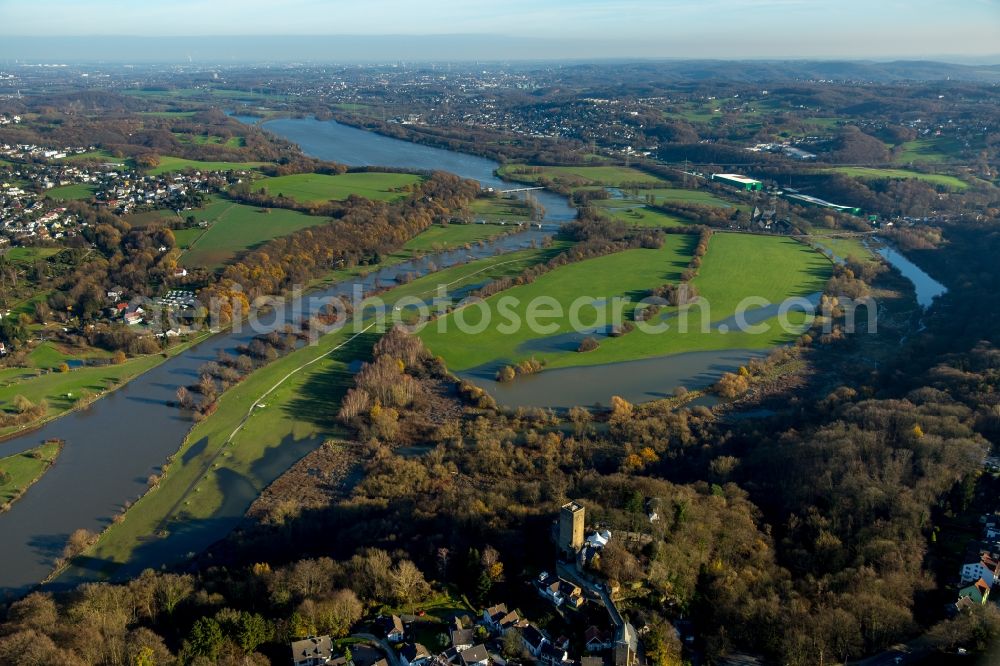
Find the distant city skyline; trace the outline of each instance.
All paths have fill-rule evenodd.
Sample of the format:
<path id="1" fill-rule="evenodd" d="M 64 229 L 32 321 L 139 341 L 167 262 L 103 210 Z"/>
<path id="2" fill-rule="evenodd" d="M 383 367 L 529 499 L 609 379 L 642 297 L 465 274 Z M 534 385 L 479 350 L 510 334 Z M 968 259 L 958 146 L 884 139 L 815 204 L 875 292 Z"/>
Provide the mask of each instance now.
<path id="1" fill-rule="evenodd" d="M 391 57 L 421 58 L 428 37 L 459 43 L 467 60 L 503 57 L 510 59 L 644 57 L 737 58 L 931 58 L 945 56 L 980 57 L 1000 54 L 1000 0 L 955 0 L 946 4 L 931 0 L 873 2 L 869 0 L 716 0 L 710 3 L 687 0 L 510 0 L 502 3 L 473 0 L 430 0 L 418 3 L 407 0 L 283 0 L 215 0 L 210 3 L 183 0 L 136 2 L 117 0 L 0 0 L 0 37 L 103 36 L 312 36 L 379 37 L 371 46 L 380 47 L 397 35 L 399 44 L 413 43 Z M 372 59 L 380 54 L 356 39 L 350 39 L 358 59 Z M 0 57 L 18 57 L 9 46 L 0 45 Z M 67 57 L 74 54 L 57 52 L 53 57 Z"/>

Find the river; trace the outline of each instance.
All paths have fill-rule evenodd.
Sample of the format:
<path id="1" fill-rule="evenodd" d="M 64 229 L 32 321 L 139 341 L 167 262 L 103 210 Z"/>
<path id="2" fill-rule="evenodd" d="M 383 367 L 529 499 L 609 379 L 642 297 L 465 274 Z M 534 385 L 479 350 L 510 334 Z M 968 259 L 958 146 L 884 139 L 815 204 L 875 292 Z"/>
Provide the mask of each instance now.
<path id="1" fill-rule="evenodd" d="M 32 432 L 0 444 L 0 455 L 10 455 L 30 448 L 51 437 L 67 442 L 56 464 L 7 512 L 0 514 L 0 592 L 19 594 L 49 574 L 71 532 L 81 527 L 95 532 L 103 530 L 123 505 L 144 493 L 149 475 L 159 472 L 166 458 L 176 452 L 192 424 L 169 404 L 179 387 L 197 381 L 199 366 L 249 341 L 254 332 L 227 332 L 217 335 L 172 358 L 85 409 L 64 416 Z M 607 403 L 614 392 L 636 401 L 658 397 L 681 385 L 693 388 L 712 382 L 723 371 L 739 366 L 755 353 L 746 350 L 685 354 L 618 365 L 548 371 L 515 386 L 500 387 L 479 376 L 502 402 L 543 406 Z M 424 170 L 446 170 L 501 190 L 507 185 L 493 174 L 498 164 L 490 160 L 393 139 L 336 123 L 305 119 L 282 119 L 263 123 L 264 128 L 299 144 L 307 154 L 353 165 L 377 165 Z M 564 198 L 548 192 L 535 192 L 536 198 L 546 209 L 546 229 L 533 229 L 466 250 L 441 253 L 374 272 L 356 282 L 368 291 L 405 273 L 426 274 L 431 262 L 442 269 L 468 260 L 524 248 L 551 234 L 554 227 L 576 216 Z M 228 498 L 219 525 L 232 526 L 255 497 L 253 489 L 244 489 Z M 275 477 L 308 451 L 300 447 L 279 447 L 275 459 L 266 461 Z M 166 557 L 152 541 L 144 550 L 144 566 L 158 566 Z M 192 545 L 204 548 L 226 533 L 223 529 L 200 535 Z M 350 294 L 356 283 L 348 282 L 328 289 L 318 295 Z"/>

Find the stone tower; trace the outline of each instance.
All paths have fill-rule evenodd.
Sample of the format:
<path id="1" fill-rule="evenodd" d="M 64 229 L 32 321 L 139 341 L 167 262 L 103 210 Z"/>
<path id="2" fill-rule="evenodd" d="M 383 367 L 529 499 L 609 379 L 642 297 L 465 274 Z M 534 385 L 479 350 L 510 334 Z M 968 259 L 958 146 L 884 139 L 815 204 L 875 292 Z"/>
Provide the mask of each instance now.
<path id="1" fill-rule="evenodd" d="M 560 550 L 569 557 L 575 557 L 584 544 L 584 534 L 585 512 L 584 507 L 574 502 L 569 502 L 561 507 L 559 522 L 559 538 L 558 542 Z"/>

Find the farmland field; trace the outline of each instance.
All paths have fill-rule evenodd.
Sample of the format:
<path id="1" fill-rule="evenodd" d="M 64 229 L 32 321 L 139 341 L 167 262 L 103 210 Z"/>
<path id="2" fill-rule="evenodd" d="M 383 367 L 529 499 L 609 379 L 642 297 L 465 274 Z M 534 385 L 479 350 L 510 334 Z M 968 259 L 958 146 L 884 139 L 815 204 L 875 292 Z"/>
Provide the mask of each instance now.
<path id="1" fill-rule="evenodd" d="M 498 329 L 506 320 L 498 315 L 498 299 L 506 295 L 519 299 L 512 309 L 523 323 L 527 302 L 536 297 L 554 297 L 566 313 L 573 300 L 582 296 L 595 300 L 601 308 L 584 307 L 579 318 L 584 322 L 594 321 L 598 311 L 607 312 L 606 300 L 617 296 L 632 304 L 642 299 L 650 288 L 679 279 L 695 240 L 689 236 L 667 236 L 667 245 L 661 250 L 633 250 L 572 264 L 542 276 L 529 285 L 513 288 L 487 300 L 492 319 L 484 332 L 473 334 L 460 331 L 453 321 L 445 323 L 447 330 L 441 333 L 437 322 L 427 327 L 420 335 L 434 352 L 443 356 L 453 371 L 493 367 L 534 357 L 552 367 L 602 364 L 691 351 L 727 349 L 763 349 L 793 340 L 795 335 L 772 325 L 767 333 L 722 332 L 713 325 L 707 332 L 698 327 L 700 313 L 692 306 L 690 331 L 682 334 L 673 327 L 665 333 L 648 333 L 638 330 L 618 338 L 605 337 L 605 327 L 599 325 L 600 348 L 584 354 L 574 351 L 578 340 L 566 318 L 547 321 L 559 327 L 542 336 L 523 325 L 506 335 Z M 718 233 L 713 235 L 699 275 L 693 282 L 710 306 L 705 318 L 714 324 L 731 318 L 743 298 L 756 295 L 774 303 L 793 296 L 802 297 L 820 292 L 831 271 L 830 263 L 816 251 L 787 238 Z M 481 320 L 478 306 L 463 315 L 463 320 L 472 328 Z M 667 308 L 668 312 L 676 315 L 678 308 Z M 793 313 L 788 320 L 802 320 Z"/>
<path id="2" fill-rule="evenodd" d="M 902 169 L 888 169 L 861 167 L 833 167 L 822 170 L 826 172 L 835 172 L 862 179 L 877 179 L 882 178 L 905 179 L 919 179 L 933 184 L 960 190 L 968 188 L 968 184 L 956 177 L 943 174 L 928 174 Z"/>
<path id="3" fill-rule="evenodd" d="M 333 175 L 306 173 L 262 179 L 254 184 L 255 188 L 262 187 L 272 196 L 284 195 L 301 203 L 322 203 L 332 200 L 342 200 L 353 194 L 374 200 L 392 201 L 400 199 L 406 196 L 405 188 L 421 181 L 423 177 L 413 174 L 366 172 Z"/>

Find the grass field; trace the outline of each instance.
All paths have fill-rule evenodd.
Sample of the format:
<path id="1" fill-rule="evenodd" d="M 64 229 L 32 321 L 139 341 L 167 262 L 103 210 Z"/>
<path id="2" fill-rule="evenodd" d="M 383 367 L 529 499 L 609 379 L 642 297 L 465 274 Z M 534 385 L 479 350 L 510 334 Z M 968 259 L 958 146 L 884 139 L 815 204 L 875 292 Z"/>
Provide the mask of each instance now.
<path id="1" fill-rule="evenodd" d="M 54 187 L 46 191 L 46 197 L 56 200 L 83 200 L 90 199 L 94 194 L 96 190 L 93 185 L 82 183 L 78 183 L 70 185 Z"/>
<path id="2" fill-rule="evenodd" d="M 227 138 L 221 136 L 205 134 L 191 134 L 175 132 L 173 133 L 181 143 L 188 143 L 196 145 L 216 145 L 233 148 L 237 148 L 245 146 L 245 139 L 242 137 L 231 137 Z"/>
<path id="3" fill-rule="evenodd" d="M 0 458 L 0 511 L 5 511 L 32 485 L 36 482 L 55 461 L 62 449 L 62 442 L 47 442 L 39 446 L 11 456 Z"/>
<path id="4" fill-rule="evenodd" d="M 161 118 L 178 118 L 191 117 L 195 115 L 196 111 L 150 111 L 146 112 L 138 112 L 139 115 Z M 132 92 L 131 90 L 126 92 Z"/>
<path id="5" fill-rule="evenodd" d="M 263 165 L 263 162 L 223 162 L 190 160 L 172 156 L 162 156 L 158 165 L 147 172 L 151 175 L 159 175 L 165 173 L 190 169 L 201 171 L 249 170 Z"/>
<path id="6" fill-rule="evenodd" d="M 558 166 L 530 167 L 539 171 L 535 173 L 515 173 L 518 168 L 526 168 L 522 163 L 502 166 L 497 172 L 505 179 L 528 183 L 536 183 L 541 176 L 546 176 L 552 179 L 562 179 L 570 182 L 577 186 L 601 185 L 612 187 L 618 187 L 626 183 L 642 182 L 647 183 L 657 183 L 662 182 L 656 177 L 633 168 L 614 166 Z"/>
<path id="7" fill-rule="evenodd" d="M 856 237 L 841 237 L 823 234 L 814 230 L 814 236 L 811 240 L 814 244 L 819 246 L 821 250 L 832 252 L 835 257 L 845 260 L 851 258 L 861 261 L 875 261 L 874 255 L 864 245 L 861 239 Z"/>
<path id="8" fill-rule="evenodd" d="M 512 228 L 494 224 L 451 224 L 446 226 L 436 225 L 429 228 L 405 244 L 402 250 L 406 259 L 418 252 L 441 251 L 476 243 L 482 240 L 487 240 L 500 234 L 509 232 Z"/>
<path id="9" fill-rule="evenodd" d="M 253 184 L 255 188 L 262 187 L 272 196 L 283 195 L 302 203 L 322 203 L 332 200 L 342 200 L 353 194 L 374 200 L 393 201 L 405 197 L 407 193 L 404 189 L 421 181 L 423 177 L 413 174 L 362 172 L 337 175 L 315 174 L 311 173 L 265 178 Z"/>
<path id="10" fill-rule="evenodd" d="M 178 231 L 175 235 L 178 244 L 184 251 L 178 263 L 187 268 L 202 267 L 216 269 L 245 251 L 276 237 L 290 234 L 300 229 L 330 223 L 328 218 L 307 215 L 296 211 L 274 208 L 265 214 L 264 209 L 236 203 L 225 199 L 214 199 L 204 208 L 182 213 L 185 217 L 192 214 L 199 220 L 205 220 L 211 224 L 207 229 L 195 228 Z"/>
<path id="11" fill-rule="evenodd" d="M 958 156 L 961 146 L 955 139 L 947 137 L 934 137 L 930 138 L 918 139 L 901 144 L 900 150 L 895 155 L 894 161 L 904 164 L 915 163 L 939 163 Z"/>
<path id="12" fill-rule="evenodd" d="M 45 247 L 19 247 L 8 248 L 5 253 L 6 258 L 13 262 L 27 265 L 32 263 L 37 260 L 47 259 L 61 251 L 61 248 Z"/>
<path id="13" fill-rule="evenodd" d="M 678 216 L 667 214 L 647 208 L 640 204 L 628 208 L 612 207 L 616 203 L 622 205 L 621 201 L 608 200 L 600 202 L 600 207 L 611 217 L 636 226 L 655 227 L 685 226 L 692 223 Z"/>
<path id="14" fill-rule="evenodd" d="M 576 342 L 568 318 L 545 321 L 558 324 L 557 329 L 542 335 L 523 325 L 506 335 L 498 327 L 508 320 L 498 315 L 498 299 L 506 295 L 520 300 L 512 309 L 523 322 L 528 301 L 538 297 L 553 297 L 567 313 L 573 300 L 581 296 L 596 300 L 603 312 L 610 312 L 605 300 L 617 296 L 632 304 L 644 297 L 648 289 L 666 282 L 678 282 L 694 240 L 688 236 L 668 236 L 664 250 L 634 250 L 572 264 L 540 277 L 532 284 L 508 290 L 487 300 L 492 315 L 490 324 L 483 333 L 465 333 L 453 321 L 445 323 L 447 330 L 441 333 L 436 323 L 420 334 L 432 351 L 443 356 L 452 370 L 461 371 L 520 361 L 532 356 L 552 367 L 601 364 L 699 350 L 768 348 L 795 338 L 773 325 L 768 333 L 701 331 L 698 316 L 692 316 L 689 333 L 680 333 L 675 325 L 665 333 L 647 333 L 637 330 L 616 339 L 599 334 L 600 349 L 582 354 L 575 351 Z M 707 320 L 716 323 L 731 318 L 743 297 L 760 296 L 773 303 L 791 296 L 804 296 L 820 292 L 832 269 L 828 261 L 813 250 L 788 238 L 716 233 L 694 284 L 711 307 Z M 598 308 L 587 306 L 580 311 L 581 322 L 595 322 Z M 469 327 L 480 322 L 479 308 L 471 308 L 464 318 Z"/>
<path id="15" fill-rule="evenodd" d="M 120 365 L 87 366 L 71 369 L 67 372 L 42 372 L 46 368 L 51 368 L 65 360 L 80 358 L 65 355 L 53 348 L 44 345 L 29 356 L 30 367 L 0 368 L 0 410 L 9 409 L 15 397 L 21 395 L 36 404 L 44 399 L 48 404 L 48 410 L 42 421 L 51 420 L 78 406 L 85 404 L 109 390 L 121 385 L 161 363 L 165 358 L 158 354 L 133 358 Z M 173 346 L 167 353 L 169 357 L 193 344 L 193 340 Z M 0 428 L 0 438 L 23 429 L 23 427 Z"/>
<path id="16" fill-rule="evenodd" d="M 341 434 L 335 421 L 339 400 L 354 378 L 349 366 L 354 360 L 367 358 L 376 335 L 365 333 L 351 341 L 354 331 L 351 325 L 322 337 L 316 345 L 304 347 L 258 370 L 221 396 L 217 411 L 192 429 L 157 488 L 146 494 L 127 511 L 122 521 L 112 524 L 85 556 L 87 570 L 70 568 L 60 575 L 61 581 L 93 573 L 93 567 L 108 575 L 128 561 L 130 569 L 179 560 L 219 539 L 241 519 L 244 511 L 266 485 L 327 438 Z M 557 243 L 553 248 L 528 250 L 447 269 L 383 293 L 380 298 L 390 306 L 402 296 L 432 299 L 438 283 L 450 283 L 453 288 L 493 277 L 516 274 L 528 265 L 547 259 L 566 245 Z M 138 561 L 137 552 L 155 536 L 173 538 L 157 552 L 157 562 Z M 287 380 L 261 400 L 261 396 L 287 376 Z M 243 428 L 229 439 L 251 411 Z"/>
<path id="17" fill-rule="evenodd" d="M 96 150 L 68 156 L 57 161 L 60 162 L 74 162 L 94 160 L 104 162 L 111 162 L 119 164 L 125 164 L 127 160 L 125 157 L 119 158 L 114 156 L 109 152 L 105 150 Z"/>
<path id="18" fill-rule="evenodd" d="M 531 215 L 530 209 L 524 201 L 519 199 L 495 198 L 478 198 L 469 206 L 476 218 L 490 221 L 505 222 L 525 221 L 530 219 Z"/>
<path id="19" fill-rule="evenodd" d="M 937 185 L 960 190 L 968 188 L 968 184 L 956 177 L 942 174 L 928 174 L 902 169 L 888 169 L 861 167 L 833 167 L 822 170 L 826 172 L 835 172 L 862 179 L 877 179 L 881 178 L 904 179 L 919 179 Z"/>
<path id="20" fill-rule="evenodd" d="M 687 203 L 726 208 L 732 208 L 735 204 L 720 197 L 713 193 L 703 190 L 680 188 L 658 188 L 637 190 L 632 194 L 643 201 L 647 195 L 652 194 L 657 204 L 665 202 L 686 204 Z"/>

